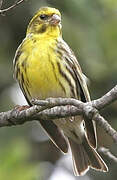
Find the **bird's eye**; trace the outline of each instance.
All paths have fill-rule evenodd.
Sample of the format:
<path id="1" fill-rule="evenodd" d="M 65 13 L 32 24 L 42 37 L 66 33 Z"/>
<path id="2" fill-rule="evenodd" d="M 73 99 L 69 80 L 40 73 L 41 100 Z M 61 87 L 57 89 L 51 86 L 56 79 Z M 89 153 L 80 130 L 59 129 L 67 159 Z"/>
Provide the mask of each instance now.
<path id="1" fill-rule="evenodd" d="M 42 14 L 41 16 L 40 14 L 40 19 L 43 20 L 47 20 L 48 19 L 48 15 L 44 14 Z"/>

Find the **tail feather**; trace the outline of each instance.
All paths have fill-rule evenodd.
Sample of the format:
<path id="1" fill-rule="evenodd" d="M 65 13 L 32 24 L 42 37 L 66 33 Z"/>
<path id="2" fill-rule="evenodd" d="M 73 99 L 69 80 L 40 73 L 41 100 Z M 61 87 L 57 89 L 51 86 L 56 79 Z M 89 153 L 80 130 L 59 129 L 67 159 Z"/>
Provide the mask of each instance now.
<path id="1" fill-rule="evenodd" d="M 95 122 L 91 121 L 85 121 L 86 131 L 86 135 L 87 133 L 88 140 L 90 144 L 93 148 L 96 148 L 97 144 L 96 130 L 95 126 Z"/>
<path id="2" fill-rule="evenodd" d="M 73 162 L 74 172 L 76 176 L 78 175 L 82 175 L 86 173 L 88 171 L 90 162 L 89 161 L 87 154 L 85 154 L 84 149 L 83 150 L 82 145 L 79 145 L 79 146 L 75 143 L 73 141 L 69 140 L 70 144 L 70 145 L 72 148 L 72 156 Z M 77 149 L 77 154 L 76 152 Z"/>
<path id="3" fill-rule="evenodd" d="M 89 145 L 86 138 L 84 138 L 84 140 L 82 144 L 84 149 L 85 149 L 86 154 L 87 154 L 91 164 L 91 168 L 102 171 L 106 171 L 104 172 L 108 171 L 108 169 L 105 163 L 102 159 L 100 155 L 99 155 L 95 149 L 90 146 Z"/>
<path id="4" fill-rule="evenodd" d="M 97 170 L 104 171 L 108 171 L 108 169 L 106 165 L 100 156 L 96 151 L 95 149 L 90 146 L 89 145 L 86 139 L 86 137 L 84 140 L 82 144 L 78 144 L 71 139 L 69 137 L 69 142 L 71 149 L 72 153 L 73 161 L 74 172 L 76 176 L 83 175 L 88 171 L 89 167 Z"/>
<path id="5" fill-rule="evenodd" d="M 40 120 L 40 123 L 42 127 L 43 127 L 45 131 L 48 135 L 52 141 L 63 153 L 67 153 L 68 151 L 68 144 L 65 138 L 60 130 L 53 122 L 48 120 L 49 121 Z"/>
<path id="6" fill-rule="evenodd" d="M 70 147 L 71 147 L 72 155 L 73 163 L 74 173 L 76 176 L 83 175 L 88 171 L 90 163 L 88 156 L 85 152 L 85 151 L 82 144 L 78 144 L 73 141 L 74 140 L 69 139 Z"/>

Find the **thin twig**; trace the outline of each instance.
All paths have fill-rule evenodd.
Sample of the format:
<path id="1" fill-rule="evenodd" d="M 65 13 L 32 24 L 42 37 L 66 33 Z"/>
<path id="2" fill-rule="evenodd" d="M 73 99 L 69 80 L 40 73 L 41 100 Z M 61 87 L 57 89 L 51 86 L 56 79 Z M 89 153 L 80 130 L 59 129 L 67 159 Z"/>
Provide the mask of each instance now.
<path id="1" fill-rule="evenodd" d="M 20 0 L 15 2 L 14 3 L 14 4 L 9 7 L 4 9 L 0 9 L 0 14 L 3 14 L 10 10 L 15 8 L 20 4 L 24 2 L 26 0 Z M 1 4 L 0 8 L 2 6 L 3 0 L 1 0 L 0 6 Z"/>
<path id="2" fill-rule="evenodd" d="M 100 98 L 96 100 L 92 101 L 92 106 L 99 110 L 100 110 L 111 104 L 113 102 L 117 100 L 117 84 L 116 86 L 103 96 Z"/>
<path id="3" fill-rule="evenodd" d="M 117 163 L 117 157 L 112 154 L 109 150 L 110 149 L 108 149 L 104 147 L 101 147 L 97 150 L 102 153 L 107 157 L 116 163 Z"/>
<path id="4" fill-rule="evenodd" d="M 0 9 L 1 9 L 3 2 L 3 0 L 0 0 Z"/>
<path id="5" fill-rule="evenodd" d="M 99 126 L 103 128 L 106 133 L 111 137 L 112 137 L 112 138 L 115 144 L 116 143 L 117 145 L 117 131 L 113 129 L 109 123 L 99 114 L 98 113 L 94 115 L 93 120 L 96 121 Z"/>

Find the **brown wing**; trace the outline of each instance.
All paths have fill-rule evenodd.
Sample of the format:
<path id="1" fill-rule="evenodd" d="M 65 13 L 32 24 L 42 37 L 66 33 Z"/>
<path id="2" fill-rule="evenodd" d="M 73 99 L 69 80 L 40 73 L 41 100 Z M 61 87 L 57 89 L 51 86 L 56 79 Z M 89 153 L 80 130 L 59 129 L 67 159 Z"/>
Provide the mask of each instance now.
<path id="1" fill-rule="evenodd" d="M 43 121 L 45 120 L 41 120 L 39 121 L 41 125 L 44 129 L 45 131 L 48 135 L 52 141 L 62 152 L 67 153 L 68 151 L 68 144 L 66 140 L 59 129 L 58 128 L 51 120 Z"/>
<path id="2" fill-rule="evenodd" d="M 63 41 L 63 40 L 58 43 L 58 53 L 62 55 L 63 54 L 64 54 L 63 58 L 65 58 L 65 60 L 70 68 L 69 67 L 69 71 L 72 75 L 76 83 L 77 91 L 77 97 L 73 97 L 76 98 L 84 102 L 90 101 L 90 97 L 89 92 L 87 86 L 86 79 L 83 73 L 82 72 L 81 68 L 74 54 L 67 44 Z M 96 148 L 96 136 L 95 123 L 92 121 L 85 121 L 86 130 L 89 143 L 95 148 Z"/>

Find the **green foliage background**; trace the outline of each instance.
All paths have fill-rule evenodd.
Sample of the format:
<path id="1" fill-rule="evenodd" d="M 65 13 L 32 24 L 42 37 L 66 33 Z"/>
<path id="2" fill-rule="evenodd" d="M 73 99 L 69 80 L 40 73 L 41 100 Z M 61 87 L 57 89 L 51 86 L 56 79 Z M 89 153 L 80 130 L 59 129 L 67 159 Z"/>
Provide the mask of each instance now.
<path id="1" fill-rule="evenodd" d="M 16 8 L 10 11 L 4 16 L 0 16 L 0 112 L 10 109 L 14 106 L 13 102 L 10 96 L 10 88 L 14 84 L 12 62 L 15 52 L 25 35 L 26 28 L 33 14 L 42 6 L 52 6 L 59 9 L 62 13 L 63 35 L 64 39 L 74 51 L 84 72 L 90 80 L 90 87 L 89 87 L 92 99 L 96 99 L 104 94 L 117 84 L 117 0 L 34 0 L 27 0 Z M 31 159 L 31 154 L 32 144 L 30 141 L 30 133 L 32 126 L 27 124 L 21 127 L 7 128 L 0 128 L 0 180 L 26 180 L 41 179 L 40 174 L 39 161 L 35 161 Z M 111 124 L 117 130 L 117 123 L 116 119 L 117 115 L 117 101 L 103 111 L 102 114 Z M 117 165 L 107 159 L 107 164 L 109 164 L 110 172 L 108 174 L 103 174 L 95 173 L 95 179 L 100 177 L 102 179 L 114 179 L 116 173 L 115 169 Z M 100 140 L 102 141 L 106 141 L 109 147 L 116 152 L 116 149 L 110 141 L 108 143 L 108 138 Z M 7 7 L 13 3 L 13 0 L 9 1 L 6 0 L 3 4 L 3 8 Z M 92 179 L 94 176 L 94 172 L 88 173 Z M 101 134 L 103 138 L 103 134 Z"/>

